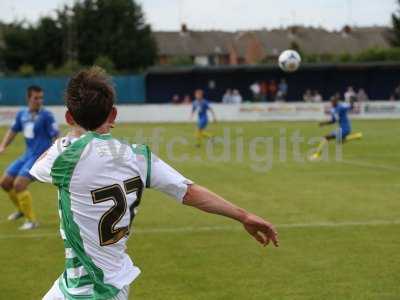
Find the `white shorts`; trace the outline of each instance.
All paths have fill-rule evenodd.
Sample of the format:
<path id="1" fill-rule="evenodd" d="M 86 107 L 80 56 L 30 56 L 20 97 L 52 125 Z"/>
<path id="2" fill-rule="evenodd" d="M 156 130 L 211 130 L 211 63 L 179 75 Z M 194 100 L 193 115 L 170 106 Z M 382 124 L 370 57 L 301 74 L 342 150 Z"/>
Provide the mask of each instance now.
<path id="1" fill-rule="evenodd" d="M 42 299 L 43 300 L 67 300 L 61 291 L 59 287 L 59 282 L 60 281 L 56 280 L 52 287 Z M 118 295 L 111 299 L 109 300 L 128 300 L 129 296 L 129 286 L 125 286 L 120 292 Z"/>

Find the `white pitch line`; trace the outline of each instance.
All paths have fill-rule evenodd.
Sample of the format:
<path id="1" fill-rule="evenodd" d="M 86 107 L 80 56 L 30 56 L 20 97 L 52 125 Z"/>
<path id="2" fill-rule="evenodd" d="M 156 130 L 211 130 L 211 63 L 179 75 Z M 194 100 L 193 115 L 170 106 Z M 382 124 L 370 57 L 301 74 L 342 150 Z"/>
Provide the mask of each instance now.
<path id="1" fill-rule="evenodd" d="M 308 223 L 281 224 L 276 226 L 278 229 L 282 229 L 286 228 L 290 229 L 295 228 L 323 228 L 346 227 L 373 226 L 396 225 L 400 225 L 400 220 L 389 221 L 377 220 L 371 220 L 373 221 L 358 222 L 354 221 L 344 222 L 330 222 Z M 133 230 L 133 234 L 148 234 L 171 233 L 184 233 L 207 232 L 231 232 L 244 230 L 239 226 L 202 226 L 198 227 L 155 228 L 151 229 L 137 228 Z M 53 232 L 39 232 L 41 233 L 25 234 L 8 234 L 0 235 L 0 240 L 13 239 L 31 239 L 51 237 L 52 238 L 58 237 L 59 235 Z"/>
<path id="2" fill-rule="evenodd" d="M 391 166 L 382 165 L 371 163 L 367 163 L 358 161 L 346 160 L 342 160 L 341 162 L 346 164 L 363 167 L 378 169 L 389 171 L 400 172 L 400 168 L 395 167 Z"/>

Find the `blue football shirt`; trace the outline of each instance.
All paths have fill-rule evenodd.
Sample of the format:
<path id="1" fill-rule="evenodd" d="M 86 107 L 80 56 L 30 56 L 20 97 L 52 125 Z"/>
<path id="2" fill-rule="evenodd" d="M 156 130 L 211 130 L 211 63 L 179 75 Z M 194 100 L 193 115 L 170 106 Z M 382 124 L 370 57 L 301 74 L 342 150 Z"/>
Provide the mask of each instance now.
<path id="1" fill-rule="evenodd" d="M 26 145 L 26 154 L 34 156 L 40 156 L 44 152 L 52 145 L 53 139 L 59 135 L 58 125 L 57 124 L 52 113 L 46 109 L 42 109 L 38 112 L 34 113 L 25 108 L 18 112 L 14 123 L 10 129 L 17 134 L 21 132 L 24 136 Z"/>
<path id="2" fill-rule="evenodd" d="M 208 114 L 207 114 L 210 107 L 209 101 L 205 100 L 199 101 L 200 100 L 195 100 L 193 103 L 193 112 L 198 112 L 198 116 L 199 120 L 206 121 L 208 120 Z"/>
<path id="3" fill-rule="evenodd" d="M 333 107 L 331 111 L 332 121 L 335 122 L 339 122 L 339 127 L 343 130 L 341 131 L 350 132 L 351 130 L 351 125 L 350 120 L 348 116 L 349 111 L 351 110 L 351 106 L 349 104 L 345 103 L 339 103 L 334 109 Z"/>

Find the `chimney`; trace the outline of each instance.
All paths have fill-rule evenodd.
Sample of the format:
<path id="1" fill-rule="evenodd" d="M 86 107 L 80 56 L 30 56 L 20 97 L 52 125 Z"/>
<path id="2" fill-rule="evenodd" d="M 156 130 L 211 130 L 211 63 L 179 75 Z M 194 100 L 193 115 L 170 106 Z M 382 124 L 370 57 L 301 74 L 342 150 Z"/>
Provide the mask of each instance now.
<path id="1" fill-rule="evenodd" d="M 188 28 L 186 23 L 182 23 L 181 26 L 181 33 L 185 34 L 188 33 Z"/>
<path id="2" fill-rule="evenodd" d="M 342 34 L 344 37 L 348 37 L 352 32 L 352 28 L 348 25 L 347 25 L 343 27 L 342 30 Z"/>

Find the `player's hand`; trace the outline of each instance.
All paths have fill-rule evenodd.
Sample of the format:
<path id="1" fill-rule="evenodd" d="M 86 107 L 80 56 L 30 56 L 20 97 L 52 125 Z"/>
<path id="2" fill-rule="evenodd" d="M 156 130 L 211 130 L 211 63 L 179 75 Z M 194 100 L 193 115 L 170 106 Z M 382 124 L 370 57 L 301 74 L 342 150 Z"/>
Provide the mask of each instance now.
<path id="1" fill-rule="evenodd" d="M 243 221 L 243 225 L 247 232 L 251 235 L 260 243 L 266 247 L 271 241 L 275 247 L 279 247 L 278 234 L 275 228 L 272 224 L 253 214 L 248 214 Z"/>
<path id="2" fill-rule="evenodd" d="M 1 145 L 0 146 L 0 155 L 4 153 L 5 151 L 5 147 Z"/>

